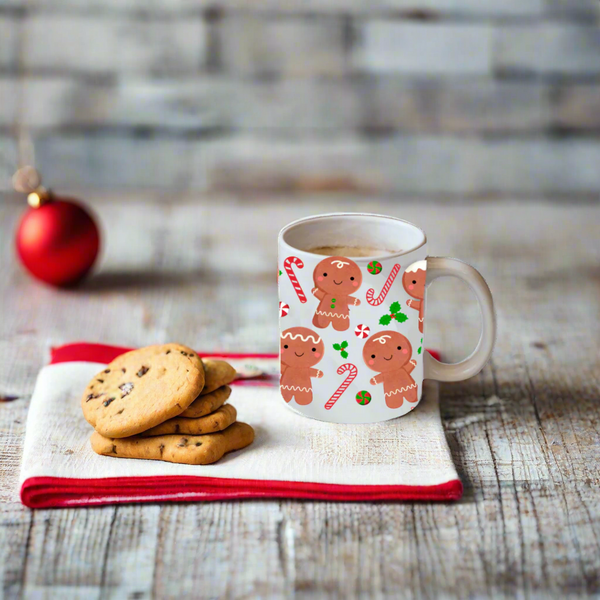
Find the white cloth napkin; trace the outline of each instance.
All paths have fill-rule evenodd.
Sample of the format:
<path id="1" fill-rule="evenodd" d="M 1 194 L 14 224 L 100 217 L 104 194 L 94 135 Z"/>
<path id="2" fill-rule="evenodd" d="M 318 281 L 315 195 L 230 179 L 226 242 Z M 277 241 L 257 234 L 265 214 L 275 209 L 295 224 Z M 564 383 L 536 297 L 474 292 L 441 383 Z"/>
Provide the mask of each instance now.
<path id="1" fill-rule="evenodd" d="M 80 405 L 81 394 L 89 379 L 105 365 L 95 362 L 64 362 L 44 367 L 39 374 L 29 411 L 21 475 L 21 499 L 28 506 L 72 506 L 144 501 L 173 501 L 260 497 L 287 497 L 344 500 L 386 499 L 391 500 L 448 500 L 460 498 L 462 490 L 445 437 L 439 412 L 437 383 L 425 382 L 423 399 L 413 412 L 399 419 L 371 425 L 344 425 L 325 423 L 300 416 L 286 406 L 273 383 L 260 386 L 235 383 L 229 401 L 238 410 L 238 420 L 252 424 L 256 433 L 256 440 L 249 448 L 227 455 L 216 464 L 204 466 L 181 465 L 157 461 L 113 458 L 94 454 L 88 441 L 93 430 L 83 417 Z"/>

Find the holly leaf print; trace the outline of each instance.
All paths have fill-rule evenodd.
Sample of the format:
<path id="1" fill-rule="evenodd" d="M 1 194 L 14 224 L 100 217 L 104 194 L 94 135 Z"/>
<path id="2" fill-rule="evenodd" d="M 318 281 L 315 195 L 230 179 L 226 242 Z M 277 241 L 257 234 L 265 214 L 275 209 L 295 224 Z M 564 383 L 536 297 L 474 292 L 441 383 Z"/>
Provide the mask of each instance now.
<path id="1" fill-rule="evenodd" d="M 397 313 L 401 310 L 401 306 L 399 302 L 395 302 L 390 305 L 390 312 L 393 313 Z"/>
<path id="2" fill-rule="evenodd" d="M 342 350 L 341 353 L 342 358 L 347 359 L 349 355 L 347 354 L 349 353 L 344 350 Z"/>
<path id="3" fill-rule="evenodd" d="M 391 321 L 391 316 L 389 315 L 385 315 L 380 318 L 379 323 L 381 325 L 389 325 Z"/>
<path id="4" fill-rule="evenodd" d="M 405 314 L 401 312 L 397 312 L 399 313 L 396 313 L 396 320 L 401 323 L 405 322 L 408 318 L 409 317 Z"/>
<path id="5" fill-rule="evenodd" d="M 422 347 L 419 347 L 417 351 L 418 354 L 421 354 L 422 350 Z"/>
<path id="6" fill-rule="evenodd" d="M 341 348 L 344 349 L 348 346 L 348 342 L 347 341 L 343 341 L 341 344 Z"/>
<path id="7" fill-rule="evenodd" d="M 342 346 L 341 348 L 340 344 L 335 343 L 334 345 L 333 343 L 333 349 L 338 351 L 342 349 Z"/>

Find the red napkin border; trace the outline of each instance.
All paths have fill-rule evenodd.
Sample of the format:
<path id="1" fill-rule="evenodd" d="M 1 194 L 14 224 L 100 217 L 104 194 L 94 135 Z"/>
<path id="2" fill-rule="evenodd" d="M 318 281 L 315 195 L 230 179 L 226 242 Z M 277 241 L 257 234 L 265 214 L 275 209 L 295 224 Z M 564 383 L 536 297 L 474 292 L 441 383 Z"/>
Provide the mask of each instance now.
<path id="1" fill-rule="evenodd" d="M 211 501 L 246 499 L 293 499 L 339 501 L 454 501 L 462 498 L 463 486 L 459 479 L 433 486 L 372 485 L 348 485 L 290 481 L 215 478 L 199 476 L 174 476 L 82 479 L 78 478 L 32 477 L 23 482 L 20 492 L 21 502 L 30 508 L 77 507 L 132 503 Z M 131 348 L 92 343 L 73 343 L 52 348 L 50 364 L 78 361 L 108 363 Z M 277 358 L 278 354 L 215 353 L 199 353 L 200 356 L 215 356 L 234 359 L 255 358 Z M 253 384 L 248 380 L 236 380 L 236 385 Z M 269 381 L 263 379 L 263 385 L 273 385 L 273 377 Z M 438 360 L 440 355 L 434 351 L 428 351 Z"/>

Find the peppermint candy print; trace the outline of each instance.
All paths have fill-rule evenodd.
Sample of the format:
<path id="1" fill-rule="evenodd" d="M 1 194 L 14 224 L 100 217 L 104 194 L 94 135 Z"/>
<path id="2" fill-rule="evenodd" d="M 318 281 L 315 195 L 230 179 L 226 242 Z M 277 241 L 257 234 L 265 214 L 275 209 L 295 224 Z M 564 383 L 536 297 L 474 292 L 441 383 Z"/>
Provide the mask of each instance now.
<path id="1" fill-rule="evenodd" d="M 279 302 L 279 313 L 280 317 L 284 317 L 288 315 L 289 311 L 289 305 L 283 302 Z"/>
<path id="2" fill-rule="evenodd" d="M 369 263 L 367 268 L 368 268 L 369 273 L 374 274 L 372 275 L 378 274 L 382 271 L 382 266 L 380 262 L 376 261 L 373 261 Z"/>
<path id="3" fill-rule="evenodd" d="M 370 333 L 370 329 L 367 325 L 359 324 L 355 329 L 355 335 L 360 338 L 364 338 L 363 339 L 368 337 Z"/>
<path id="4" fill-rule="evenodd" d="M 368 391 L 364 390 L 356 394 L 356 400 L 359 405 L 368 405 L 371 401 L 372 397 L 370 393 Z"/>

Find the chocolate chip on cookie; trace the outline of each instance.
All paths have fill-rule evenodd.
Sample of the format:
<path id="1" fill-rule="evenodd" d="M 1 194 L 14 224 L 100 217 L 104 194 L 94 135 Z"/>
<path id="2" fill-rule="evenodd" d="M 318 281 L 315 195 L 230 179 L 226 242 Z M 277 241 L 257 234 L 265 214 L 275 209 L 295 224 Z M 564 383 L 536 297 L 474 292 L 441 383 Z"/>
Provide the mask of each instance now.
<path id="1" fill-rule="evenodd" d="M 90 382 L 83 395 L 81 403 L 84 417 L 102 435 L 113 438 L 121 438 L 138 434 L 180 414 L 197 398 L 204 386 L 204 368 L 198 356 L 188 348 L 179 344 L 165 344 L 152 346 L 129 352 L 118 357 Z"/>

